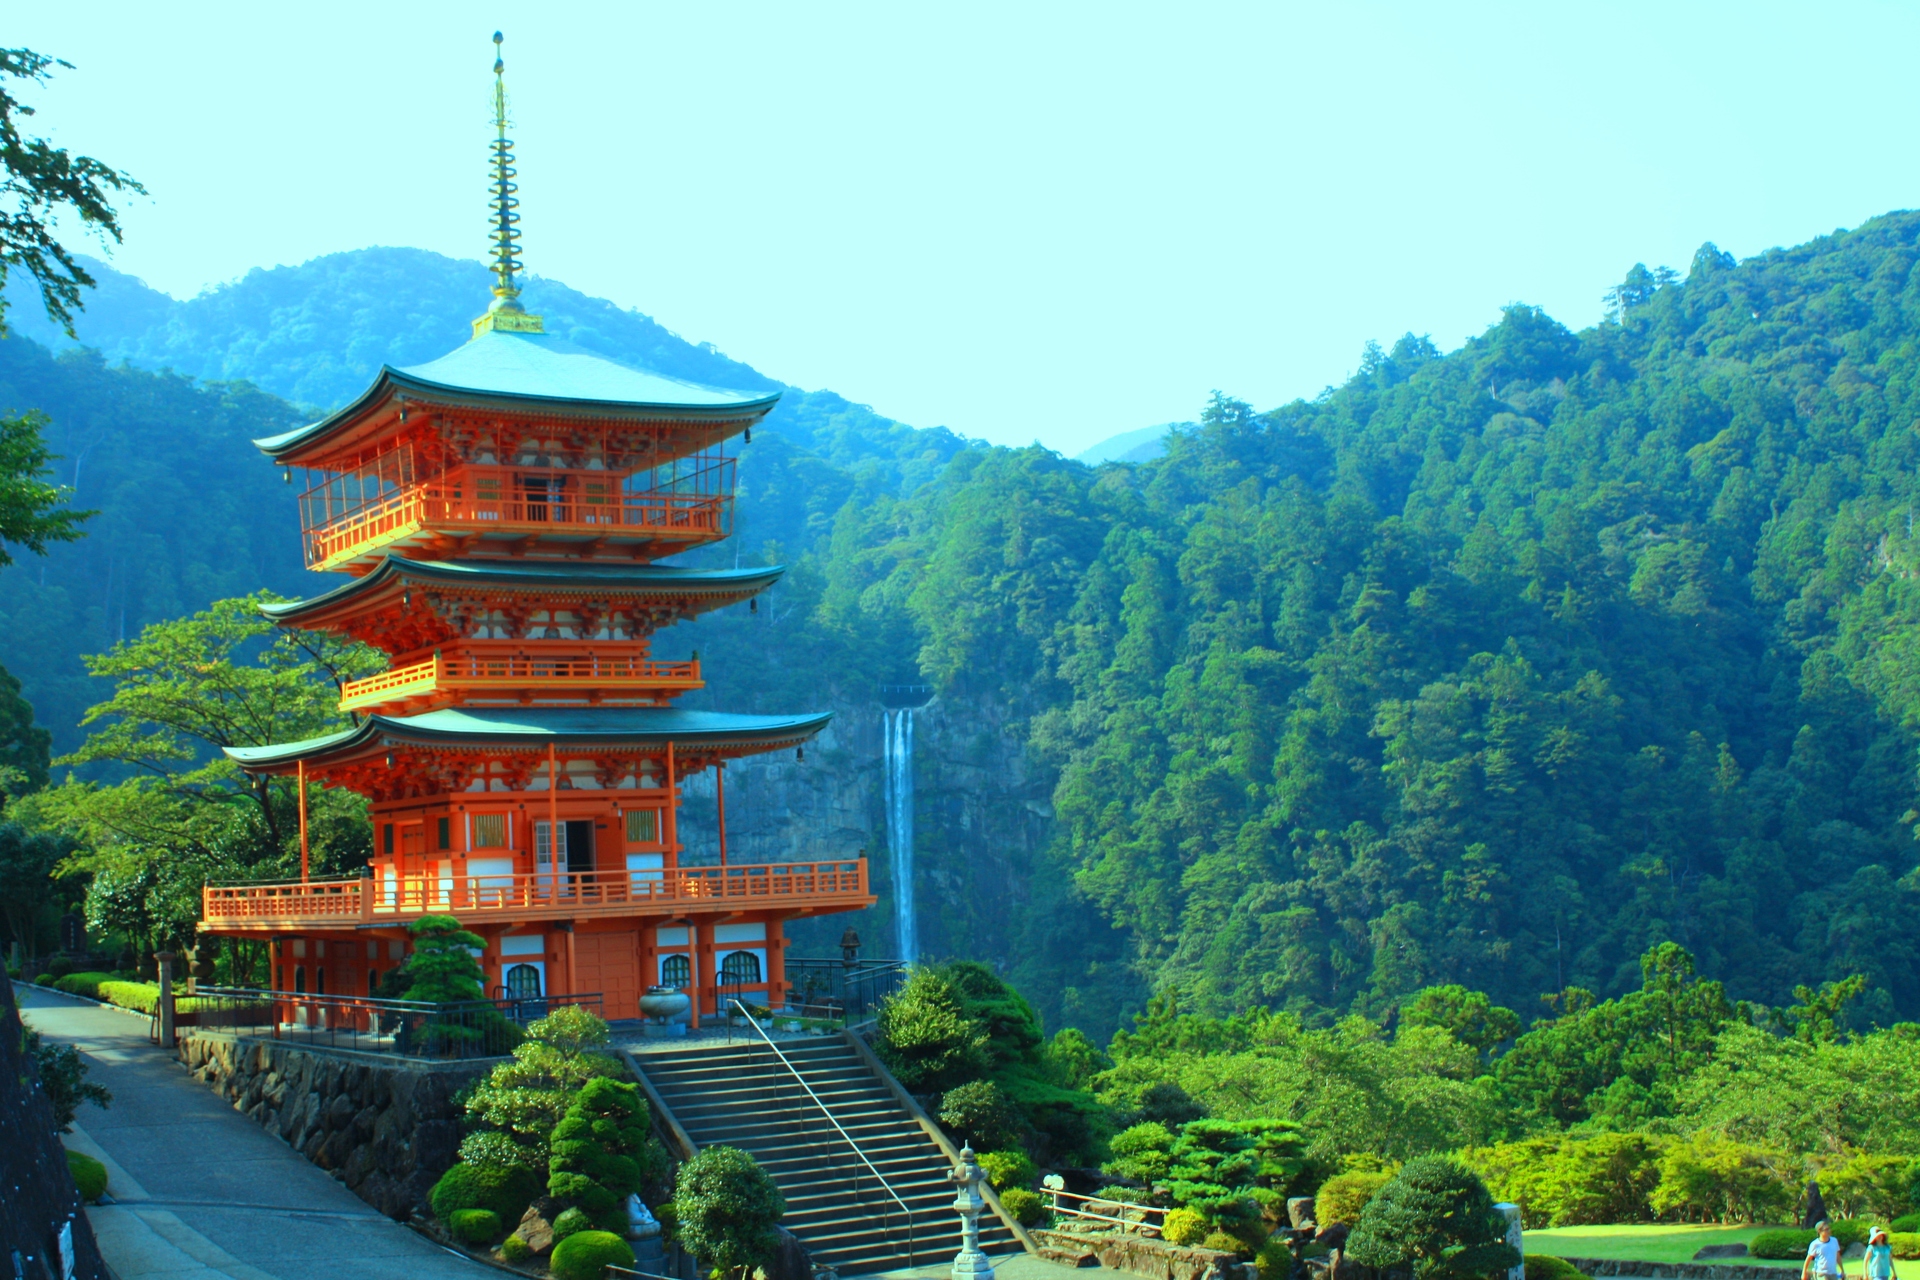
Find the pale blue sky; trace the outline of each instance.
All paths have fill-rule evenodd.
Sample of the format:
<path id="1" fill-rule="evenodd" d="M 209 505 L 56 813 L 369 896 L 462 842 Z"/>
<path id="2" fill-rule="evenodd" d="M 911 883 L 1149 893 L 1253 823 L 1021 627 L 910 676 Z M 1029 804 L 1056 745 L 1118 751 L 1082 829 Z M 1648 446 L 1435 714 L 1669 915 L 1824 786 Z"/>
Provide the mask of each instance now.
<path id="1" fill-rule="evenodd" d="M 1344 378 L 1368 340 L 1421 331 L 1452 348 L 1515 299 L 1538 303 L 1574 328 L 1598 318 L 1601 293 L 1636 261 L 1684 267 L 1704 239 L 1744 257 L 1915 203 L 1917 7 L 1891 4 L 927 4 L 162 5 L 109 2 L 12 8 L 2 37 L 77 64 L 34 98 L 55 140 L 132 170 L 153 193 L 130 211 L 116 266 L 183 297 L 263 266 L 379 243 L 482 256 L 490 32 L 506 29 L 530 269 L 622 303 L 801 387 L 829 387 L 899 418 L 1008 444 L 1038 440 L 1067 452 L 1136 426 L 1194 416 L 1212 387 L 1269 406 Z"/>

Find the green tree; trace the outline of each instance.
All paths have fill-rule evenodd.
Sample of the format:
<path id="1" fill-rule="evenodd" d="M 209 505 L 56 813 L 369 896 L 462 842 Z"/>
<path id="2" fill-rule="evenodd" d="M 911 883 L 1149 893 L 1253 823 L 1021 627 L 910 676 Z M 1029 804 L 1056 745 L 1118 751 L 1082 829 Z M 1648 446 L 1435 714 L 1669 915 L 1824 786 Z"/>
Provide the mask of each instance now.
<path id="1" fill-rule="evenodd" d="M 292 780 L 244 773 L 221 749 L 294 741 L 347 727 L 337 704 L 341 682 L 380 669 L 385 659 L 365 645 L 339 642 L 318 633 L 278 631 L 257 611 L 272 596 L 265 594 L 223 601 L 189 618 L 155 624 L 108 653 L 87 659 L 91 674 L 115 681 L 114 695 L 90 709 L 82 723 L 95 727 L 81 748 L 55 762 L 118 778 L 111 782 L 84 781 L 73 775 L 47 792 L 38 810 L 42 820 L 73 832 L 82 844 L 67 868 L 92 874 L 124 900 L 123 886 L 137 889 L 153 933 L 169 938 L 190 938 L 201 885 L 211 878 L 297 873 L 299 862 L 296 785 Z M 308 784 L 311 867 L 322 875 L 363 861 L 371 840 L 364 799 L 350 792 Z"/>
<path id="2" fill-rule="evenodd" d="M 414 942 L 405 967 L 410 982 L 403 999 L 443 1003 L 482 1000 L 484 974 L 472 954 L 473 950 L 485 948 L 486 940 L 465 929 L 454 916 L 424 915 L 408 926 Z"/>
<path id="3" fill-rule="evenodd" d="M 777 1225 L 785 1210 L 785 1201 L 773 1181 L 748 1153 L 730 1147 L 713 1145 L 679 1166 L 674 1199 L 679 1244 L 724 1277 L 744 1277 L 754 1268 L 769 1265 L 778 1247 Z"/>
<path id="4" fill-rule="evenodd" d="M 902 987 L 883 1003 L 878 1020 L 877 1051 L 897 1077 L 911 1089 L 944 1090 L 977 1078 L 987 1067 L 988 1036 L 965 1011 L 960 994 L 943 972 L 920 966 L 911 971 Z"/>
<path id="5" fill-rule="evenodd" d="M 527 1163 L 544 1165 L 549 1158 L 548 1140 L 574 1098 L 592 1079 L 617 1077 L 623 1073 L 619 1063 L 605 1052 L 611 1038 L 604 1020 L 577 1006 L 565 1006 L 528 1025 L 526 1039 L 511 1050 L 511 1060 L 494 1066 L 486 1079 L 474 1085 L 465 1102 L 467 1113 L 476 1123 L 508 1135 L 527 1152 Z M 510 1163 L 496 1156 L 494 1164 Z"/>
<path id="6" fill-rule="evenodd" d="M 1461 1043 L 1490 1056 L 1498 1045 L 1515 1037 L 1521 1029 L 1520 1019 L 1512 1010 L 1492 1004 L 1484 993 L 1470 990 L 1456 983 L 1424 988 L 1399 1010 L 1404 1025 L 1433 1027 L 1445 1030 Z"/>
<path id="7" fill-rule="evenodd" d="M 145 189 L 127 174 L 89 156 L 74 156 L 43 138 L 22 135 L 20 122 L 36 112 L 19 100 L 7 80 L 43 85 L 49 77 L 49 67 L 72 65 L 24 48 L 0 49 L 0 184 L 0 336 L 7 334 L 4 286 L 11 270 L 25 271 L 38 285 L 46 312 L 72 336 L 72 312 L 81 306 L 79 289 L 95 284 L 88 272 L 53 235 L 54 216 L 69 210 L 85 230 L 119 244 L 123 232 L 112 200 L 119 194 L 145 194 Z"/>
<path id="8" fill-rule="evenodd" d="M 32 829 L 24 823 L 0 820 L 0 916 L 11 939 L 18 940 L 29 953 L 37 952 L 37 923 L 44 909 L 55 899 L 54 871 L 74 850 L 73 842 L 57 832 Z"/>
<path id="9" fill-rule="evenodd" d="M 1347 1252 L 1364 1266 L 1387 1268 L 1410 1264 L 1417 1280 L 1473 1280 L 1517 1265 L 1519 1255 L 1506 1241 L 1508 1226 L 1479 1177 L 1460 1164 L 1441 1156 L 1424 1156 L 1410 1161 L 1366 1203 L 1348 1240 Z"/>

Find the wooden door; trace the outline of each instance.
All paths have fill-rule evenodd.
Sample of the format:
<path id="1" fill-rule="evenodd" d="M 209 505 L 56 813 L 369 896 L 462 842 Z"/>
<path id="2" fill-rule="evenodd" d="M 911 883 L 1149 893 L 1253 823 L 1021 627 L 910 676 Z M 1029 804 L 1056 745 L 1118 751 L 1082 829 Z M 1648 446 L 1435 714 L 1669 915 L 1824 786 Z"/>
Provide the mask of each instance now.
<path id="1" fill-rule="evenodd" d="M 638 1000 L 641 990 L 636 931 L 621 932 L 577 932 L 575 936 L 575 957 L 577 968 L 573 991 L 579 994 L 598 992 L 603 996 L 603 1016 L 608 1019 L 630 1019 L 639 1017 Z"/>

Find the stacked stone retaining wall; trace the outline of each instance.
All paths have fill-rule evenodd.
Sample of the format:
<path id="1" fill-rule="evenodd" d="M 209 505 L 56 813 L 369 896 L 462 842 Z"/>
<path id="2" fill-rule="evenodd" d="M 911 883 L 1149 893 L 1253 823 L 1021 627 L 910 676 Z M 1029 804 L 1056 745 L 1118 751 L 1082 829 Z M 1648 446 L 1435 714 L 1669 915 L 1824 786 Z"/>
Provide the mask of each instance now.
<path id="1" fill-rule="evenodd" d="M 468 1064 L 443 1066 L 399 1061 L 202 1032 L 182 1037 L 179 1051 L 188 1069 L 241 1111 L 338 1179 L 369 1205 L 399 1221 L 429 1211 L 428 1192 L 455 1160 L 461 1135 L 460 1110 L 452 1098 L 486 1069 Z"/>
<path id="2" fill-rule="evenodd" d="M 1562 1259 L 1590 1277 L 1639 1277 L 1648 1280 L 1797 1280 L 1796 1268 L 1788 1267 L 1702 1261 L 1667 1263 L 1626 1260 L 1566 1257 Z"/>

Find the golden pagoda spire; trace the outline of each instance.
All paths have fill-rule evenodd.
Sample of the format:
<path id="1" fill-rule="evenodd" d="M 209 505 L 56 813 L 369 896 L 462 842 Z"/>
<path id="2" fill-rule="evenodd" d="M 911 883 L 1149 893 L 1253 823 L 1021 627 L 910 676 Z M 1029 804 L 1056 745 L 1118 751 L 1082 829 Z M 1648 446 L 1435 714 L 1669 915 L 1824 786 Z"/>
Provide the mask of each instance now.
<path id="1" fill-rule="evenodd" d="M 543 332 L 541 317 L 526 313 L 520 304 L 517 274 L 522 270 L 517 243 L 520 239 L 516 176 L 508 130 L 507 97 L 504 85 L 504 61 L 499 52 L 504 37 L 498 30 L 492 35 L 496 50 L 493 110 L 496 135 L 492 145 L 492 244 L 491 255 L 496 282 L 492 290 L 495 299 L 487 312 L 473 322 L 474 337 L 489 330 L 538 333 Z"/>

